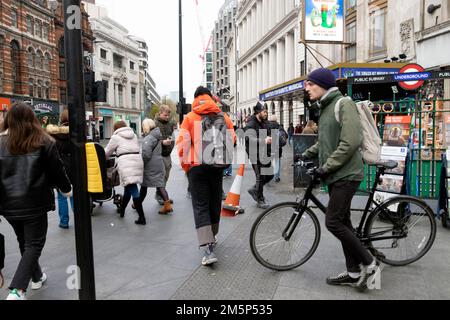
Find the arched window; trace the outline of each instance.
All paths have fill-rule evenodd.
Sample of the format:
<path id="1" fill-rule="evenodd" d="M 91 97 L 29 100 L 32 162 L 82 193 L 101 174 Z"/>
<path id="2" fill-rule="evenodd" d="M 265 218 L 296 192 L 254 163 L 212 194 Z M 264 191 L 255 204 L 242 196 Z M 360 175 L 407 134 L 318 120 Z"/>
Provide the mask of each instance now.
<path id="1" fill-rule="evenodd" d="M 20 63 L 20 48 L 18 42 L 15 40 L 13 40 L 10 45 L 11 45 L 11 53 L 12 71 L 12 75 L 14 84 L 13 89 L 13 93 L 20 93 L 21 86 L 20 85 L 20 72 L 21 68 Z"/>
<path id="2" fill-rule="evenodd" d="M 42 70 L 43 68 L 43 55 L 41 51 L 39 49 L 36 53 L 35 64 L 36 69 Z"/>
<path id="3" fill-rule="evenodd" d="M 43 84 L 41 80 L 38 80 L 37 91 L 37 96 L 38 98 L 42 98 L 42 88 Z"/>
<path id="4" fill-rule="evenodd" d="M 46 99 L 50 99 L 50 92 L 51 88 L 50 86 L 50 82 L 47 81 L 45 84 L 45 97 Z"/>
<path id="5" fill-rule="evenodd" d="M 50 63 L 51 57 L 49 53 L 45 53 L 44 60 L 44 70 L 46 71 L 50 71 Z"/>
<path id="6" fill-rule="evenodd" d="M 34 81 L 31 77 L 29 80 L 29 95 L 30 97 L 34 97 Z"/>
<path id="7" fill-rule="evenodd" d="M 65 57 L 65 50 L 64 37 L 61 37 L 59 41 L 58 47 L 59 49 L 59 56 L 61 57 Z"/>
<path id="8" fill-rule="evenodd" d="M 34 68 L 34 58 L 35 52 L 34 54 L 34 49 L 30 47 L 27 52 L 27 61 L 28 67 L 33 68 Z"/>

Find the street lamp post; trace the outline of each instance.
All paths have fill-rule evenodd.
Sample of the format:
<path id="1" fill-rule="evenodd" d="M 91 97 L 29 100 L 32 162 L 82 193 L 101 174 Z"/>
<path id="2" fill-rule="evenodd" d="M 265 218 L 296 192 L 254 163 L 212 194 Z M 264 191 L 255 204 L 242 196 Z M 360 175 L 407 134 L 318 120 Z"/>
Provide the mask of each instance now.
<path id="1" fill-rule="evenodd" d="M 73 172 L 73 182 L 75 231 L 77 266 L 77 273 L 79 296 L 80 300 L 95 300 L 95 283 L 91 221 L 90 210 L 89 196 L 87 192 L 87 170 L 85 146 L 86 142 L 85 97 L 85 90 L 83 70 L 83 59 L 80 0 L 64 0 L 64 29 L 67 72 L 69 117 L 71 150 L 71 172 Z"/>
<path id="2" fill-rule="evenodd" d="M 182 28 L 182 2 L 183 1 L 179 0 L 179 96 L 180 124 L 182 124 L 184 117 L 184 112 L 185 100 L 184 96 L 183 79 L 183 49 Z"/>

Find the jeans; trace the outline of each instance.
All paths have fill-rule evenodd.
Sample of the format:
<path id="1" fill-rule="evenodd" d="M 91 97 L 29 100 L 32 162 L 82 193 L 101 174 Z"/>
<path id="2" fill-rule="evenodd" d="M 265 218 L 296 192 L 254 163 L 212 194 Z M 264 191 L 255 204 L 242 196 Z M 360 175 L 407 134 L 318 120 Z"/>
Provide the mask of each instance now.
<path id="1" fill-rule="evenodd" d="M 69 211 L 67 198 L 59 191 L 58 192 L 58 208 L 60 220 L 60 225 L 67 226 L 69 225 Z M 73 201 L 73 197 L 70 197 L 71 207 L 73 211 L 74 206 Z"/>
<path id="2" fill-rule="evenodd" d="M 360 264 L 369 265 L 373 262 L 373 258 L 366 248 L 362 244 L 355 234 L 355 230 L 352 225 L 351 218 L 351 202 L 361 182 L 349 181 L 339 181 L 328 186 L 330 198 L 326 214 L 326 227 L 333 235 L 341 241 L 346 261 L 347 271 L 355 273 L 360 272 Z"/>
<path id="3" fill-rule="evenodd" d="M 275 180 L 280 179 L 281 164 L 281 160 L 280 157 L 274 157 L 273 161 L 274 163 L 274 178 L 277 179 Z"/>
<path id="4" fill-rule="evenodd" d="M 202 246 L 215 242 L 214 236 L 218 233 L 220 220 L 220 216 L 222 205 L 222 192 L 223 170 L 219 170 L 215 168 L 210 168 L 201 166 L 197 166 L 190 169 L 188 175 L 190 187 L 196 192 L 192 192 L 192 204 L 199 245 Z"/>
<path id="5" fill-rule="evenodd" d="M 288 142 L 289 140 L 289 145 L 292 145 L 293 137 L 293 135 L 289 135 L 289 139 Z"/>
<path id="6" fill-rule="evenodd" d="M 38 261 L 40 257 L 46 241 L 46 237 L 48 226 L 48 218 L 47 213 L 43 213 L 28 219 L 22 220 L 17 220 L 7 219 L 7 220 L 13 228 L 18 240 L 20 250 L 22 257 L 10 286 L 10 289 L 17 289 L 26 291 L 30 281 L 37 282 L 42 278 L 42 271 Z"/>
<path id="7" fill-rule="evenodd" d="M 224 175 L 225 177 L 225 175 L 230 176 L 232 175 L 232 166 L 230 165 L 229 167 L 225 169 L 223 173 Z"/>
<path id="8" fill-rule="evenodd" d="M 273 179 L 274 175 L 263 175 L 264 171 L 262 170 L 270 170 L 270 166 L 268 167 L 261 164 L 252 164 L 252 167 L 255 173 L 256 179 L 256 183 L 254 187 L 257 191 L 258 202 L 259 201 L 265 201 L 264 192 L 264 186 L 268 183 Z"/>

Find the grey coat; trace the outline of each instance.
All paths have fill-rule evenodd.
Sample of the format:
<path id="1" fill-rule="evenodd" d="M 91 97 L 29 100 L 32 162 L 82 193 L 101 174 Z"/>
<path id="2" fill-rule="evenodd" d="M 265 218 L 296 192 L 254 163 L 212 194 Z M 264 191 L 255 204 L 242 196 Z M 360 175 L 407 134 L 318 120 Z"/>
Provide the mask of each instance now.
<path id="1" fill-rule="evenodd" d="M 165 169 L 162 156 L 162 143 L 161 145 L 162 136 L 161 132 L 159 128 L 155 128 L 145 137 L 142 146 L 142 155 L 144 163 L 144 173 L 142 187 L 153 188 L 165 187 Z"/>

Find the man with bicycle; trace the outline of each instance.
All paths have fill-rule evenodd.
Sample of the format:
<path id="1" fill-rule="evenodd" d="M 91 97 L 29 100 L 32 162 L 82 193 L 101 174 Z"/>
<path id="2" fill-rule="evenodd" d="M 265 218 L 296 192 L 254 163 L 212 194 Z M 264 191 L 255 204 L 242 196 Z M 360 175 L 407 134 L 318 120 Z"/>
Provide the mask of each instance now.
<path id="1" fill-rule="evenodd" d="M 362 141 L 362 131 L 358 113 L 355 103 L 348 99 L 341 100 L 343 97 L 336 85 L 336 78 L 330 70 L 323 68 L 313 71 L 307 78 L 305 88 L 311 100 L 317 102 L 320 107 L 319 134 L 318 142 L 302 155 L 303 160 L 318 157 L 320 166 L 316 174 L 328 187 L 330 198 L 326 214 L 326 225 L 328 230 L 341 241 L 346 261 L 347 271 L 337 276 L 329 277 L 326 282 L 331 285 L 348 285 L 363 291 L 367 288 L 368 279 L 375 273 L 377 266 L 377 261 L 363 245 L 356 235 L 350 219 L 351 211 L 351 202 L 364 176 L 364 167 L 361 153 L 359 149 Z M 336 120 L 335 107 L 340 101 L 340 108 L 339 113 L 340 123 Z"/>

